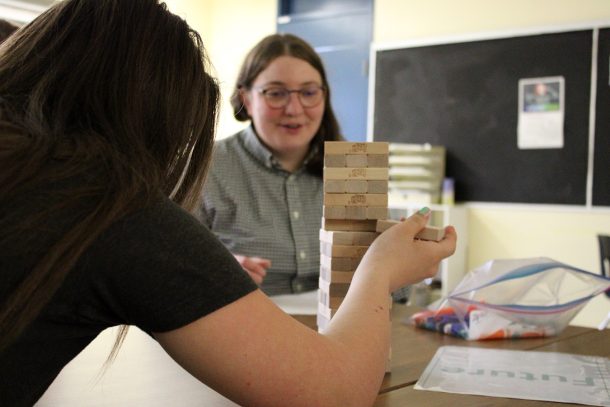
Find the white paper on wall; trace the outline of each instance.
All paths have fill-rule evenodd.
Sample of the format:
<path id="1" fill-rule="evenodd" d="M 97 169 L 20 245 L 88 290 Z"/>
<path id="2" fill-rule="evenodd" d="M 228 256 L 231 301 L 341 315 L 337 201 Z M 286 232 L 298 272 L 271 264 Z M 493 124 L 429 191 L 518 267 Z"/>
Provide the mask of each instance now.
<path id="1" fill-rule="evenodd" d="M 563 77 L 529 78 L 519 80 L 519 90 L 517 143 L 519 149 L 538 149 L 563 148 L 564 140 L 564 104 L 565 82 Z"/>

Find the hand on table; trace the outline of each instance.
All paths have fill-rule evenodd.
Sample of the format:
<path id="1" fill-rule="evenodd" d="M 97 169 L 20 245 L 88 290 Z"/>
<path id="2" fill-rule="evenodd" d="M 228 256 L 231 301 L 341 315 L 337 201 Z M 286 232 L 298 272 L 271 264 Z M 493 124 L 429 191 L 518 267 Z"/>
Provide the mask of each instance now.
<path id="1" fill-rule="evenodd" d="M 249 257 L 247 256 L 234 254 L 234 256 L 243 268 L 259 286 L 262 282 L 266 275 L 266 271 L 271 265 L 271 261 L 268 259 L 257 257 Z"/>

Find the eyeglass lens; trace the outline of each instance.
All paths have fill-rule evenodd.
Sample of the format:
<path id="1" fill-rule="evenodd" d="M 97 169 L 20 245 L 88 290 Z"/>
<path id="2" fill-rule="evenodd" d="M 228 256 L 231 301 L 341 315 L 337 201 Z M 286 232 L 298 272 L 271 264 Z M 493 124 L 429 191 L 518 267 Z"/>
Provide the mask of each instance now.
<path id="1" fill-rule="evenodd" d="M 290 102 L 291 93 L 297 93 L 299 100 L 304 107 L 315 107 L 323 100 L 324 90 L 322 86 L 309 86 L 301 89 L 291 90 L 281 87 L 271 87 L 260 90 L 269 106 L 273 108 L 279 108 L 284 107 Z"/>

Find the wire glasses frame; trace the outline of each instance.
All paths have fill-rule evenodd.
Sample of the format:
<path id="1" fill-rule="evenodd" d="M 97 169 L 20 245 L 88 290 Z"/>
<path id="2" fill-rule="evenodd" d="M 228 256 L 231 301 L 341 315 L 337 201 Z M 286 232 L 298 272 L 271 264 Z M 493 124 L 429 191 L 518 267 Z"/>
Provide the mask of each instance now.
<path id="1" fill-rule="evenodd" d="M 318 85 L 311 85 L 303 88 L 290 90 L 286 88 L 278 86 L 274 86 L 265 88 L 253 88 L 258 92 L 263 95 L 268 107 L 275 109 L 283 108 L 289 104 L 292 93 L 296 93 L 302 106 L 306 108 L 312 108 L 317 106 L 324 100 L 325 92 L 325 87 Z"/>

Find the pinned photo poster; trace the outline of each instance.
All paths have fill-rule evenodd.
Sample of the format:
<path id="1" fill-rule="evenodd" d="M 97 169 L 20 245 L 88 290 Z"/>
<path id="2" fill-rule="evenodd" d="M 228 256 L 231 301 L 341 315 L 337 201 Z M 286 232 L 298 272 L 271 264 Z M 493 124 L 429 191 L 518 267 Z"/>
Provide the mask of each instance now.
<path id="1" fill-rule="evenodd" d="M 520 79 L 518 86 L 519 95 L 517 140 L 519 149 L 540 149 L 563 148 L 564 142 L 564 113 L 565 107 L 564 103 L 565 83 L 563 76 L 555 77 L 531 78 Z"/>

